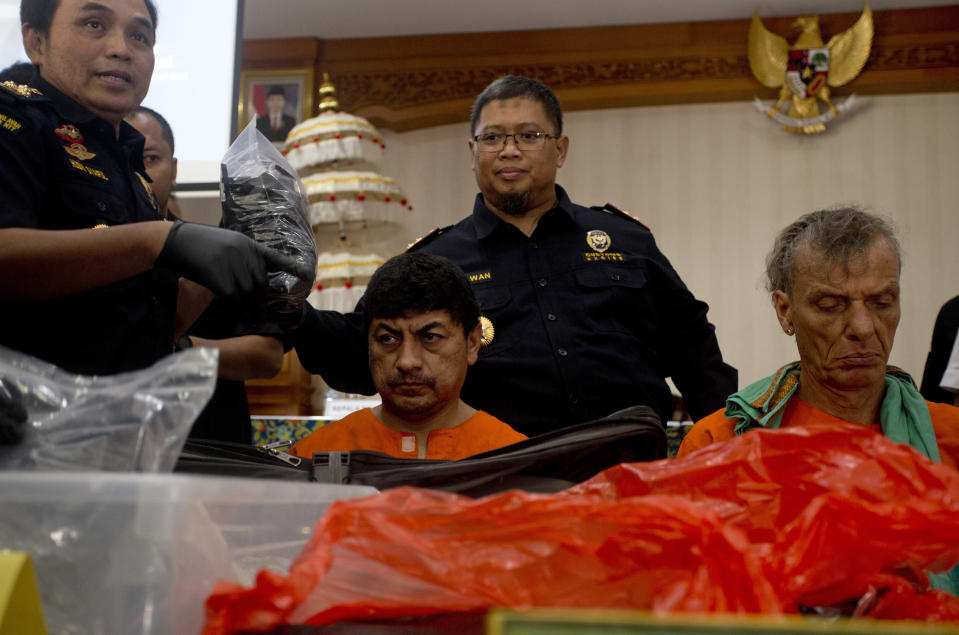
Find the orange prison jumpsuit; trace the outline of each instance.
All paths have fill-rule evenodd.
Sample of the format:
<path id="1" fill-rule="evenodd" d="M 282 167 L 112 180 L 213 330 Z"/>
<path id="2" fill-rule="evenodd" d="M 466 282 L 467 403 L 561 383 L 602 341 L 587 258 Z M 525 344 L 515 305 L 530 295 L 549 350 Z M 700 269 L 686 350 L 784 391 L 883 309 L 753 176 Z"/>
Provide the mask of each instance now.
<path id="1" fill-rule="evenodd" d="M 927 401 L 940 453 L 941 463 L 959 470 L 959 408 L 949 405 Z M 720 409 L 697 422 L 685 437 L 677 454 L 680 457 L 715 442 L 731 439 L 736 436 L 734 430 L 737 419 L 726 418 L 723 413 L 725 409 Z M 794 396 L 786 406 L 780 427 L 787 427 L 812 423 L 848 423 L 843 420 L 816 409 Z M 869 427 L 881 433 L 880 424 L 873 424 Z"/>
<path id="2" fill-rule="evenodd" d="M 367 408 L 353 413 L 340 420 L 326 424 L 293 446 L 289 452 L 305 458 L 311 458 L 314 452 L 370 450 L 402 458 L 417 458 L 416 435 L 389 429 L 374 416 L 371 409 Z M 475 415 L 456 427 L 430 431 L 427 449 L 427 459 L 458 459 L 502 447 L 528 438 L 486 412 L 478 411 Z"/>

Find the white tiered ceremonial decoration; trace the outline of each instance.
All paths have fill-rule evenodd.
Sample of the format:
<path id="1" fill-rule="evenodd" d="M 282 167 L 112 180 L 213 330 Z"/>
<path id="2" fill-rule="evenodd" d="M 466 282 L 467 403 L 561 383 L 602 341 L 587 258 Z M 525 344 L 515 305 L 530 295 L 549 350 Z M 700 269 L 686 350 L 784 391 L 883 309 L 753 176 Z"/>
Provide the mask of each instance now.
<path id="1" fill-rule="evenodd" d="M 315 308 L 350 312 L 363 293 L 372 272 L 389 257 L 403 249 L 403 224 L 413 208 L 393 179 L 377 172 L 386 146 L 378 130 L 364 118 L 341 112 L 335 94 L 335 88 L 325 73 L 319 92 L 319 115 L 295 126 L 288 135 L 283 151 L 288 161 L 296 169 L 309 196 L 311 221 L 318 251 L 316 287 L 308 300 Z"/>

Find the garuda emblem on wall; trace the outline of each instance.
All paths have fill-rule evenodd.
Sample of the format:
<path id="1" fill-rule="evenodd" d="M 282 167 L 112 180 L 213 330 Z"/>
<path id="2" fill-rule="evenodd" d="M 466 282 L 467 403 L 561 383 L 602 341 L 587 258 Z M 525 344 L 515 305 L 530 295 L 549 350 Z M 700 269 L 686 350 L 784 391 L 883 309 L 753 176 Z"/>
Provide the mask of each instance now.
<path id="1" fill-rule="evenodd" d="M 793 44 L 766 29 L 759 18 L 758 9 L 754 15 L 749 32 L 748 53 L 751 70 L 757 79 L 768 88 L 781 88 L 776 105 L 768 109 L 756 97 L 754 104 L 790 132 L 810 134 L 825 131 L 825 123 L 853 105 L 854 94 L 836 105 L 830 100 L 830 88 L 847 84 L 860 73 L 869 56 L 873 34 L 872 12 L 867 5 L 857 22 L 849 29 L 832 37 L 827 44 L 823 43 L 817 15 L 800 17 L 792 25 L 802 31 Z M 781 109 L 788 101 L 790 106 L 785 114 Z M 821 113 L 819 101 L 826 105 L 826 111 Z"/>

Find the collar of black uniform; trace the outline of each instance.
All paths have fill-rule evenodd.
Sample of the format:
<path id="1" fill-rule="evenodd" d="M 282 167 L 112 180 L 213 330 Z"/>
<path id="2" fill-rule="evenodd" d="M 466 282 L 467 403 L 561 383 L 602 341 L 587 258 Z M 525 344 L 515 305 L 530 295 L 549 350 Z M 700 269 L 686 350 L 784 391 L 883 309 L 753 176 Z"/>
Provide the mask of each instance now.
<path id="1" fill-rule="evenodd" d="M 41 77 L 35 68 L 33 76 L 29 82 L 30 86 L 40 90 L 43 95 L 49 98 L 58 114 L 67 122 L 79 124 L 91 124 L 105 133 L 114 129 L 112 125 L 67 96 Z M 143 173 L 142 156 L 142 147 L 145 139 L 137 130 L 124 121 L 120 123 L 118 143 L 125 147 L 130 146 L 134 166 Z M 139 143 L 139 151 L 135 146 Z"/>
<path id="2" fill-rule="evenodd" d="M 478 239 L 482 239 L 487 237 L 501 225 L 507 224 L 489 210 L 485 203 L 481 193 L 476 196 L 473 214 Z M 575 209 L 564 189 L 556 183 L 555 188 L 557 203 L 547 214 L 558 212 L 562 212 L 571 219 L 575 214 Z"/>
<path id="3" fill-rule="evenodd" d="M 40 76 L 36 69 L 28 85 L 41 91 L 41 93 L 49 98 L 58 114 L 65 120 L 74 123 L 87 123 L 98 118 L 95 114 L 88 110 L 60 91 Z"/>

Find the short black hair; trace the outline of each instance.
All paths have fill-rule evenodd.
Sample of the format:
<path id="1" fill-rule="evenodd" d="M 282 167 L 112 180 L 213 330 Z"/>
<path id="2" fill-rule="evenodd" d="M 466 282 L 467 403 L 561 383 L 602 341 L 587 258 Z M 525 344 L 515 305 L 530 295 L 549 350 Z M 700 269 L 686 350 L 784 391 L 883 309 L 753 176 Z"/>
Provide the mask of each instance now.
<path id="1" fill-rule="evenodd" d="M 280 95 L 286 97 L 285 91 L 282 86 L 278 85 L 271 85 L 268 89 L 266 96 L 269 97 L 275 95 Z"/>
<path id="2" fill-rule="evenodd" d="M 175 148 L 173 131 L 169 123 L 164 117 L 154 110 L 148 107 L 143 106 L 139 106 L 125 117 L 128 120 L 137 114 L 143 114 L 155 119 L 161 128 L 161 134 L 163 138 L 168 144 L 170 148 L 171 155 L 175 155 Z"/>
<path id="3" fill-rule="evenodd" d="M 391 258 L 376 270 L 370 280 L 363 299 L 363 311 L 367 333 L 374 319 L 386 319 L 404 316 L 410 312 L 447 311 L 454 322 L 462 325 L 465 336 L 479 323 L 480 308 L 469 281 L 460 268 L 447 258 L 435 255 L 412 252 L 407 252 Z"/>
<path id="4" fill-rule="evenodd" d="M 471 112 L 471 136 L 476 135 L 476 129 L 482 110 L 488 102 L 495 100 L 505 100 L 515 98 L 528 98 L 541 103 L 547 117 L 555 128 L 552 134 L 561 135 L 563 122 L 562 108 L 556 95 L 543 83 L 528 77 L 510 75 L 499 78 L 487 86 L 474 102 Z"/>
<path id="5" fill-rule="evenodd" d="M 61 0 L 21 0 L 20 11 L 20 18 L 21 24 L 28 24 L 44 35 L 48 35 L 54 14 L 59 6 Z M 158 25 L 158 19 L 156 6 L 152 0 L 143 0 L 152 22 L 155 33 Z"/>
<path id="6" fill-rule="evenodd" d="M 16 62 L 0 71 L 0 82 L 11 81 L 17 84 L 28 84 L 34 73 L 34 65 L 30 62 Z"/>

